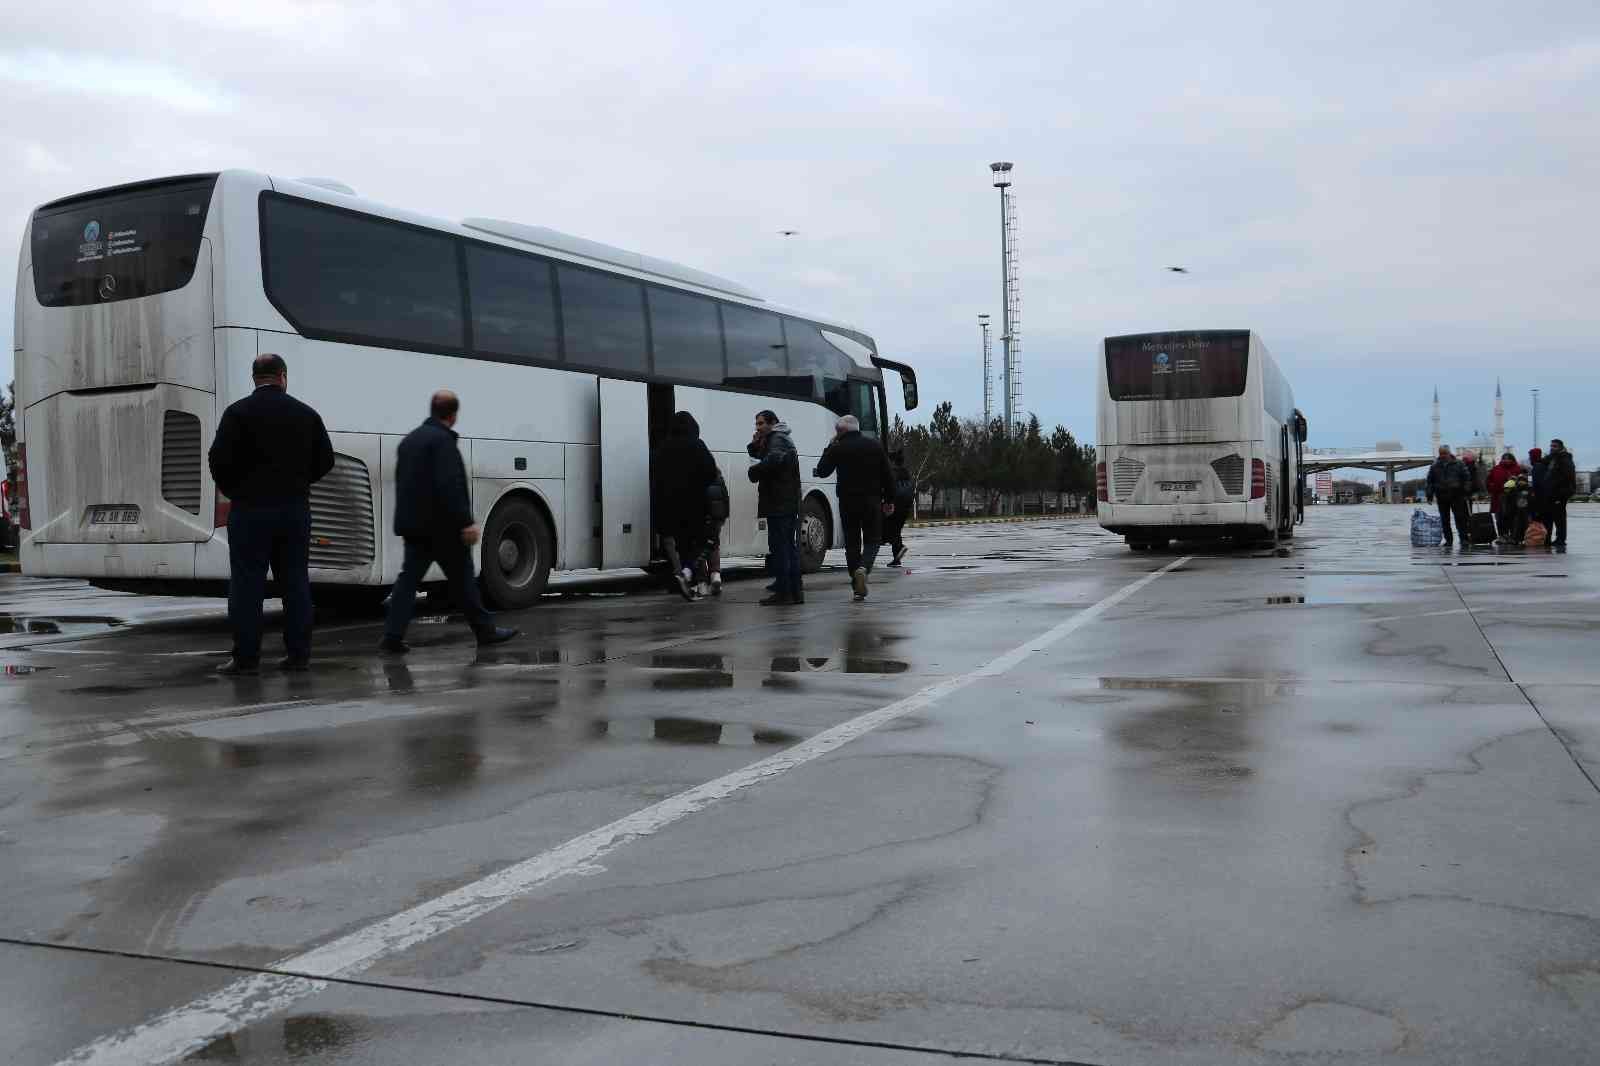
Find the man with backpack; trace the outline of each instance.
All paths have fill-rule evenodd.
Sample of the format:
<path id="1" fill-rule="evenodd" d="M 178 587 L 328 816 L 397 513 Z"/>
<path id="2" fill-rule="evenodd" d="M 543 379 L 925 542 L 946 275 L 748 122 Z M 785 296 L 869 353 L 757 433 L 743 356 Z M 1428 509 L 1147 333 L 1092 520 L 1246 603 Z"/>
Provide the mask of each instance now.
<path id="1" fill-rule="evenodd" d="M 862 433 L 857 416 L 843 415 L 836 421 L 836 438 L 824 452 L 814 470 L 814 477 L 825 478 L 838 472 L 835 485 L 847 562 L 856 601 L 865 600 L 868 592 L 868 581 L 882 538 L 882 521 L 886 511 L 892 512 L 896 492 L 895 481 L 886 453 L 877 439 Z"/>
<path id="2" fill-rule="evenodd" d="M 1468 499 L 1471 486 L 1471 476 L 1463 463 L 1456 458 L 1448 446 L 1440 446 L 1438 457 L 1428 472 L 1426 485 L 1437 506 L 1443 532 L 1443 546 L 1450 547 L 1453 543 L 1451 523 L 1453 516 L 1456 530 L 1460 533 L 1463 551 L 1471 548 L 1470 517 Z"/>
<path id="3" fill-rule="evenodd" d="M 1552 547 L 1561 548 L 1566 546 L 1568 528 L 1567 517 L 1567 503 L 1577 490 L 1577 480 L 1574 455 L 1564 447 L 1562 439 L 1552 439 L 1546 475 L 1548 499 L 1546 521 L 1550 536 L 1549 542 Z"/>
<path id="4" fill-rule="evenodd" d="M 895 489 L 892 513 L 883 519 L 883 540 L 891 546 L 893 554 L 889 565 L 894 568 L 900 566 L 907 552 L 902 536 L 903 527 L 913 508 L 915 500 L 915 480 L 907 467 L 903 450 L 897 450 L 889 454 Z"/>
<path id="5" fill-rule="evenodd" d="M 667 437 L 651 453 L 652 514 L 654 526 L 671 569 L 676 588 L 686 601 L 696 599 L 697 570 L 705 568 L 720 520 L 712 526 L 711 512 L 715 504 L 715 490 L 724 483 L 714 458 L 702 440 L 696 420 L 687 411 L 678 411 L 670 417 Z M 721 493 L 722 517 L 726 517 L 726 488 Z M 715 575 L 716 591 L 720 593 L 721 573 Z"/>

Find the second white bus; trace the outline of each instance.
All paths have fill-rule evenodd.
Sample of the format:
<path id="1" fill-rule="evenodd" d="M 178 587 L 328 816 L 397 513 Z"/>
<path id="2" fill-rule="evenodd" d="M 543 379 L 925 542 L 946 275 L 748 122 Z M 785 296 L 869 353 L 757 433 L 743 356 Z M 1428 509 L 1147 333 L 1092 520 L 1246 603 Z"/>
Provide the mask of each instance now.
<path id="1" fill-rule="evenodd" d="M 1307 429 L 1287 379 L 1259 337 L 1249 330 L 1203 330 L 1136 334 L 1105 338 L 1099 363 L 1097 496 L 1100 525 L 1123 536 L 1134 551 L 1162 547 L 1174 539 L 1232 539 L 1245 542 L 1272 542 L 1292 535 L 1303 514 L 1304 487 L 1301 460 Z"/>

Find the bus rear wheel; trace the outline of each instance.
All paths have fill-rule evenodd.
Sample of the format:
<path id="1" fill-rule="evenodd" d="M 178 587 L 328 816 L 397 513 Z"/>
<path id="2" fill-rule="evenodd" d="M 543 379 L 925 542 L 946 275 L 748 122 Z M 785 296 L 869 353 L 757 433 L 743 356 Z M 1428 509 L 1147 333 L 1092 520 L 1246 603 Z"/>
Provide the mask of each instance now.
<path id="1" fill-rule="evenodd" d="M 821 570 L 827 549 L 831 543 L 831 527 L 826 506 L 814 497 L 808 497 L 802 501 L 799 515 L 798 534 L 801 571 L 805 574 L 814 574 Z"/>
<path id="2" fill-rule="evenodd" d="M 530 607 L 537 603 L 546 586 L 554 552 L 554 538 L 547 521 L 539 509 L 527 499 L 519 497 L 506 501 L 494 510 L 485 529 L 482 541 L 482 569 L 481 582 L 486 598 L 493 607 L 500 609 L 518 609 Z"/>

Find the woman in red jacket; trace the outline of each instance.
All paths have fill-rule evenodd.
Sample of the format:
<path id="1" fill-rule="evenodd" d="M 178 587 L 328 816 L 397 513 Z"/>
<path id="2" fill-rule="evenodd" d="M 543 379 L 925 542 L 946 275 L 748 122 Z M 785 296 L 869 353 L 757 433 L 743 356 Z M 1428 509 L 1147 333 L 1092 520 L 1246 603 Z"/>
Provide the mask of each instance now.
<path id="1" fill-rule="evenodd" d="M 1511 524 L 1510 517 L 1502 513 L 1501 504 L 1503 488 L 1508 479 L 1521 473 L 1523 469 L 1513 453 L 1507 451 L 1487 475 L 1487 488 L 1490 499 L 1492 512 L 1495 516 L 1500 537 L 1504 539 Z"/>

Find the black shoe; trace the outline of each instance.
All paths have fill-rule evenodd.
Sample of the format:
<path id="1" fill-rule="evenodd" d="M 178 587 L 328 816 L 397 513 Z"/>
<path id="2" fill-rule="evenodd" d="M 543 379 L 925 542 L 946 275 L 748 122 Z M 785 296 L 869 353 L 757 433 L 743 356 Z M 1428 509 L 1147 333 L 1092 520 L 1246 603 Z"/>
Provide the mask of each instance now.
<path id="1" fill-rule="evenodd" d="M 796 605 L 800 605 L 806 603 L 804 593 L 799 593 L 794 596 L 791 602 Z"/>
<path id="2" fill-rule="evenodd" d="M 253 661 L 243 661 L 237 658 L 232 658 L 217 668 L 216 673 L 223 676 L 255 676 L 259 674 L 259 662 Z"/>
<path id="3" fill-rule="evenodd" d="M 759 605 L 764 606 L 782 606 L 794 604 L 796 601 L 791 597 L 779 594 L 775 594 L 759 601 Z"/>
<path id="4" fill-rule="evenodd" d="M 282 671 L 295 673 L 307 672 L 311 666 L 309 657 L 288 656 L 279 661 L 279 666 Z"/>
<path id="5" fill-rule="evenodd" d="M 401 638 L 386 635 L 380 642 L 378 649 L 380 653 L 391 655 L 404 655 L 410 651 L 410 646 Z"/>
<path id="6" fill-rule="evenodd" d="M 479 634 L 477 641 L 479 647 L 501 644 L 511 640 L 521 634 L 519 629 L 508 627 L 495 627 Z"/>

